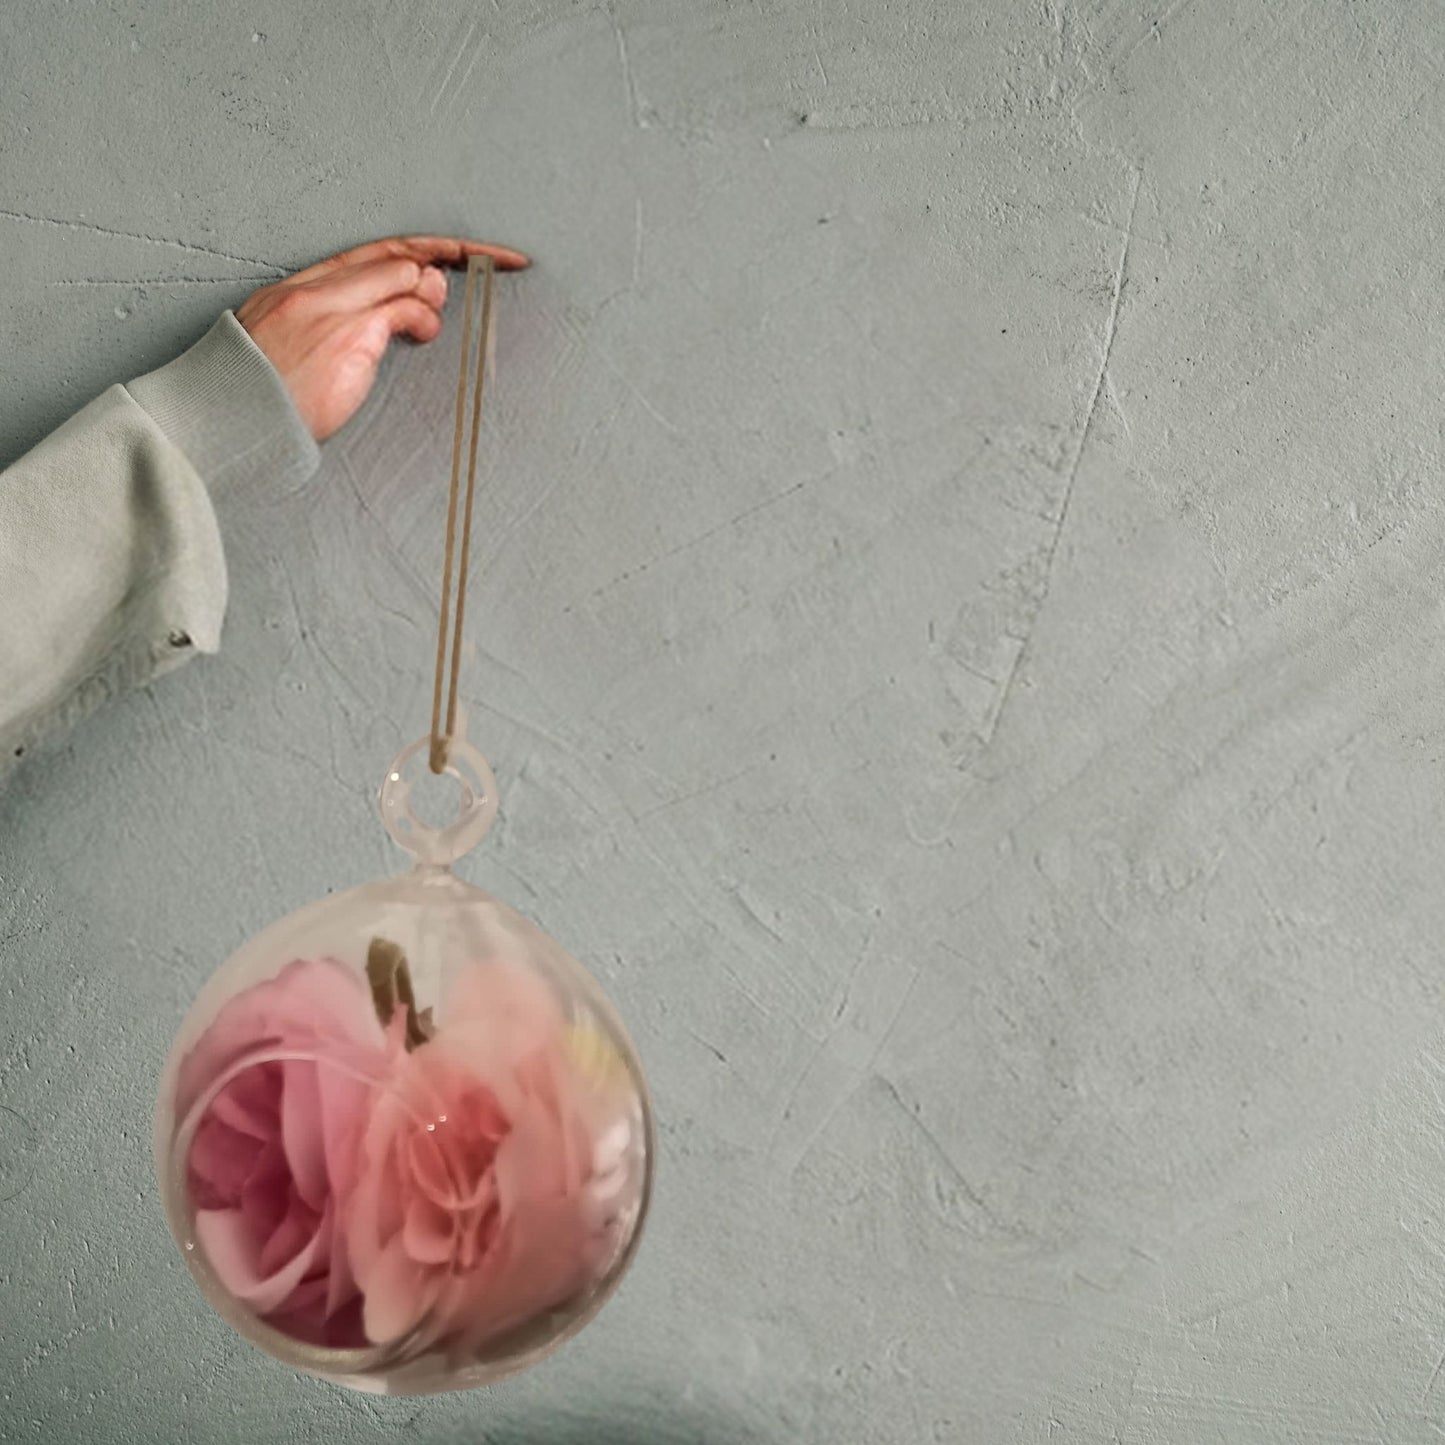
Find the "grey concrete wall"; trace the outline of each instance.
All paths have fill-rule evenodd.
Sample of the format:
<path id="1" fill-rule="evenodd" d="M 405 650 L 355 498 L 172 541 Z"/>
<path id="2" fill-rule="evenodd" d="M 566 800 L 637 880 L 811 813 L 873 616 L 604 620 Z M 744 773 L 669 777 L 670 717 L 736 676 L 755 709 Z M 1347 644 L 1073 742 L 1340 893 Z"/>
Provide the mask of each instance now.
<path id="1" fill-rule="evenodd" d="M 365 1400 L 290 1376 L 209 1315 L 164 1234 L 147 1151 L 152 1088 L 170 1036 L 201 981 L 248 933 L 315 896 L 397 867 L 370 800 L 390 753 L 424 729 L 456 334 L 390 359 L 377 392 L 303 493 L 220 496 L 234 591 L 223 653 L 111 708 L 0 794 L 0 1436 L 27 1441 L 1066 1442 L 1427 1441 L 1445 1437 L 1445 928 L 1441 269 L 1442 11 L 1412 2 L 873 3 L 281 3 L 7 2 L 0 19 L 0 457 L 9 460 L 109 382 L 163 361 L 261 280 L 376 233 L 457 228 L 532 249 L 536 271 L 504 286 L 499 381 L 473 597 L 472 731 L 500 774 L 504 819 L 468 872 L 540 920 L 598 971 L 630 1022 L 651 1069 L 663 1128 L 657 1208 L 634 1274 L 598 1322 L 545 1368 L 490 1392 L 424 1401 Z"/>

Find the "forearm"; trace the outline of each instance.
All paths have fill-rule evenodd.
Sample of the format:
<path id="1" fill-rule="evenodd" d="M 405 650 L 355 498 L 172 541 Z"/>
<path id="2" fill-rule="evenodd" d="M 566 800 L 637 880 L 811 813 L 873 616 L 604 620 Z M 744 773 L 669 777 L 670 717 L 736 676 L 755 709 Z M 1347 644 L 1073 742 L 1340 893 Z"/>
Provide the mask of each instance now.
<path id="1" fill-rule="evenodd" d="M 48 737 L 60 734 L 114 693 L 149 682 L 195 653 L 217 650 L 226 597 L 225 566 L 209 489 L 306 476 L 316 467 L 317 449 L 270 364 L 228 312 L 202 340 L 175 361 L 124 386 L 113 386 L 0 475 L 0 774 Z"/>

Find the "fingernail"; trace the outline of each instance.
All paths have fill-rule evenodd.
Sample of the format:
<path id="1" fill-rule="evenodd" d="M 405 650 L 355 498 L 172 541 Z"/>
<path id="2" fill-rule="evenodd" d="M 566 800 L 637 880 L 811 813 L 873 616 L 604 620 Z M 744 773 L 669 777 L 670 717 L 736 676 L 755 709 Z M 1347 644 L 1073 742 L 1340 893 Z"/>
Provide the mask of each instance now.
<path id="1" fill-rule="evenodd" d="M 473 241 L 472 244 L 483 250 L 501 264 L 524 269 L 532 264 L 531 259 L 528 255 L 513 248 L 502 246 L 487 242 Z"/>

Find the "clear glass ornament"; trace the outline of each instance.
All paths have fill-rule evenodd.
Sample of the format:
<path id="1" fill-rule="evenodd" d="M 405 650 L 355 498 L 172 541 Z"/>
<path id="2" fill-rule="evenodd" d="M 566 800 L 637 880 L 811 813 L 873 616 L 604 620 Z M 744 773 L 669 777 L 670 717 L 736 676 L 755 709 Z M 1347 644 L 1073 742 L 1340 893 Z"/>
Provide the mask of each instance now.
<path id="1" fill-rule="evenodd" d="M 410 872 L 326 898 L 279 921 L 238 949 L 203 989 L 180 1031 L 162 1076 L 156 1113 L 156 1157 L 166 1218 L 193 1276 L 212 1305 L 244 1336 L 289 1366 L 371 1393 L 422 1393 L 484 1385 L 532 1364 L 576 1332 L 602 1307 L 634 1254 L 651 1192 L 655 1129 L 642 1064 L 598 983 L 546 933 L 495 898 L 455 877 L 450 866 L 483 837 L 497 813 L 496 780 L 481 753 L 457 738 L 445 771 L 462 790 L 456 819 L 435 829 L 415 816 L 408 773 L 427 757 L 428 739 L 408 747 L 388 770 L 379 799 L 387 830 L 417 860 Z"/>

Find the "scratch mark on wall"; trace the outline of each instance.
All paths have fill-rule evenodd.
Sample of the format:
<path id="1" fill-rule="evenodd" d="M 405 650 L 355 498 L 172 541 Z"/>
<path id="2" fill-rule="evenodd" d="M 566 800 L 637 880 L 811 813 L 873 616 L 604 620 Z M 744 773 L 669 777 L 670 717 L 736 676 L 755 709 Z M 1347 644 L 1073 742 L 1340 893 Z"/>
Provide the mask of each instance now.
<path id="1" fill-rule="evenodd" d="M 614 33 L 630 116 L 634 127 L 639 130 L 648 128 L 642 114 L 638 93 L 630 62 L 625 36 L 612 5 L 607 4 L 605 11 Z"/>
<path id="2" fill-rule="evenodd" d="M 739 523 L 764 510 L 776 506 L 808 485 L 807 479 L 794 484 L 778 494 L 755 504 L 707 530 L 619 574 L 593 591 L 590 598 L 596 599 L 614 588 L 643 574 L 657 565 L 730 529 Z"/>
<path id="3" fill-rule="evenodd" d="M 888 1097 L 929 1147 L 934 1156 L 968 1201 L 995 1229 L 1007 1231 L 1008 1227 L 994 1212 L 978 1190 L 963 1173 L 959 1165 L 934 1131 L 915 1109 L 906 1102 L 892 1080 L 880 1074 L 877 1077 Z"/>
<path id="4" fill-rule="evenodd" d="M 1110 401 L 1124 428 L 1127 438 L 1132 441 L 1132 428 L 1127 414 L 1119 398 L 1111 377 L 1106 376 L 1105 383 Z"/>
<path id="5" fill-rule="evenodd" d="M 858 954 L 849 972 L 833 1015 L 834 1023 L 840 1021 L 848 1010 L 852 997 L 853 990 L 869 958 L 869 954 L 875 931 L 871 929 L 866 933 Z"/>
<path id="6" fill-rule="evenodd" d="M 138 241 L 146 244 L 177 249 L 188 253 L 204 255 L 241 265 L 265 267 L 276 275 L 284 274 L 287 268 L 260 258 L 238 254 L 170 238 L 122 230 L 88 222 L 33 214 L 0 207 L 0 217 L 22 223 L 89 233 L 108 237 Z"/>
<path id="7" fill-rule="evenodd" d="M 1421 1394 L 1421 1404 L 1426 1403 L 1436 1384 L 1445 1368 L 1445 1351 L 1443 1349 Z"/>
<path id="8" fill-rule="evenodd" d="M 238 737 L 227 741 L 226 748 L 234 748 L 270 763 L 280 756 L 288 757 L 315 773 L 317 779 L 337 785 L 348 798 L 354 800 L 363 789 L 355 777 L 347 781 L 335 768 L 334 761 L 330 769 L 313 756 L 271 737 L 263 747 Z"/>
<path id="9" fill-rule="evenodd" d="M 441 97 L 445 92 L 460 61 L 467 49 L 477 28 L 478 21 L 473 20 L 455 51 L 442 79 L 432 96 L 429 107 L 429 114 L 434 114 Z"/>
<path id="10" fill-rule="evenodd" d="M 1137 1383 L 1141 1366 L 1137 1362 L 1131 1371 L 1127 1396 L 1120 1412 L 1119 1418 L 1111 1430 L 1112 1440 L 1118 1445 L 1123 1445 L 1123 1437 L 1120 1432 L 1128 1427 L 1132 1419 Z"/>
<path id="11" fill-rule="evenodd" d="M 393 540 L 388 529 L 366 501 L 347 454 L 343 450 L 340 454 L 341 470 L 362 514 L 374 528 L 384 549 L 395 565 L 399 575 L 428 609 L 437 605 L 431 587 L 426 584 L 417 570 Z"/>
<path id="12" fill-rule="evenodd" d="M 688 802 L 707 796 L 718 791 L 758 770 L 763 764 L 755 763 L 721 778 L 713 780 L 702 786 L 663 801 L 634 814 L 634 822 L 640 823 L 649 818 Z"/>
<path id="13" fill-rule="evenodd" d="M 1162 28 L 1187 6 L 1192 3 L 1192 0 L 1176 0 L 1164 13 L 1149 21 L 1144 32 L 1125 54 L 1124 61 L 1129 60 L 1141 46 L 1151 39 L 1158 41 L 1162 40 Z"/>
<path id="14" fill-rule="evenodd" d="M 308 632 L 303 620 L 304 614 L 299 604 L 299 600 L 290 568 L 283 562 L 279 570 L 285 586 L 293 617 L 295 635 L 292 644 L 282 665 L 283 670 L 299 648 L 305 649 L 308 638 Z"/>
<path id="15" fill-rule="evenodd" d="M 390 37 L 382 31 L 378 15 L 369 11 L 364 7 L 359 7 L 362 17 L 371 32 L 371 49 L 373 53 L 379 53 L 386 64 L 391 82 L 391 95 L 399 97 L 409 94 L 409 87 L 403 84 L 398 73 L 393 53 L 394 47 Z"/>
<path id="16" fill-rule="evenodd" d="M 536 514 L 542 510 L 565 481 L 569 479 L 566 472 L 559 470 L 548 481 L 545 486 L 532 497 L 526 507 L 498 533 L 492 541 L 480 570 L 484 574 L 489 572 L 499 559 L 508 553 L 516 536 Z"/>
<path id="17" fill-rule="evenodd" d="M 747 982 L 730 961 L 735 951 L 731 941 L 724 937 L 724 946 L 714 957 L 718 968 L 725 974 L 740 996 L 761 1019 L 766 1020 L 770 1018 L 769 1010 L 757 996 Z M 647 850 L 669 876 L 675 876 L 665 862 L 655 852 Z M 722 931 L 714 921 L 705 917 L 704 922 L 710 932 L 723 936 Z"/>
<path id="18" fill-rule="evenodd" d="M 973 666 L 964 659 L 954 656 L 950 656 L 950 663 L 970 675 L 987 684 L 995 686 L 999 685 L 1000 679 Z"/>
<path id="19" fill-rule="evenodd" d="M 1128 220 L 1125 227 L 1118 266 L 1115 274 L 1110 307 L 1105 329 L 1100 363 L 1068 475 L 1055 530 L 1046 558 L 1045 575 L 1045 597 L 1059 543 L 1067 518 L 1082 458 L 1093 424 L 1116 337 L 1120 304 L 1134 227 L 1142 175 L 1141 169 L 1135 173 Z"/>
<path id="20" fill-rule="evenodd" d="M 432 102 L 427 112 L 435 117 L 437 105 L 451 83 L 452 75 L 457 74 L 457 66 L 461 64 L 461 59 L 470 48 L 471 55 L 446 107 L 448 111 L 457 97 L 462 94 L 478 57 L 483 53 L 485 36 L 473 44 L 474 37 L 477 33 L 478 20 L 473 20 L 462 38 L 441 83 L 432 94 Z"/>
<path id="21" fill-rule="evenodd" d="M 309 635 L 309 639 L 315 651 L 329 667 L 333 674 L 360 704 L 363 713 L 374 705 L 374 698 L 368 696 L 335 659 L 322 641 L 319 632 L 313 628 Z"/>
<path id="22" fill-rule="evenodd" d="M 786 944 L 786 940 L 749 899 L 743 885 L 736 885 L 727 890 L 748 917 L 773 939 L 780 944 Z"/>
<path id="23" fill-rule="evenodd" d="M 594 346 L 592 350 L 615 377 L 621 381 L 654 420 L 675 436 L 684 436 L 683 429 L 663 413 L 656 406 L 626 373 L 601 349 Z"/>
<path id="24" fill-rule="evenodd" d="M 703 1037 L 690 1027 L 686 1027 L 686 1032 L 705 1048 L 720 1062 L 726 1065 L 728 1061 L 726 1055 L 715 1045 Z"/>
<path id="25" fill-rule="evenodd" d="M 110 286 L 133 287 L 156 286 L 224 286 L 244 284 L 270 283 L 277 279 L 274 274 L 268 274 L 219 277 L 168 276 L 134 277 L 84 277 L 53 280 L 45 284 L 50 287 L 99 287 Z"/>
<path id="26" fill-rule="evenodd" d="M 786 1173 L 794 1174 L 824 1134 L 840 1110 L 868 1079 L 875 1076 L 892 1088 L 888 1081 L 875 1073 L 875 1066 L 891 1038 L 925 969 L 920 966 L 913 969 L 907 985 L 900 991 L 896 1005 L 861 1065 L 850 1070 L 851 1081 L 838 1091 L 819 1119 L 805 1130 L 800 1147 L 785 1164 Z M 834 1025 L 818 1043 L 807 1064 L 795 1080 L 775 1123 L 773 1149 L 778 1149 L 777 1137 L 793 1115 L 793 1110 L 807 1082 L 820 1060 L 838 1045 L 841 1035 L 846 1038 L 848 1030 Z"/>
<path id="27" fill-rule="evenodd" d="M 483 35 L 474 44 L 471 58 L 456 84 L 451 102 L 449 102 L 448 109 L 452 108 L 458 100 L 465 96 L 468 83 L 473 70 L 486 48 L 487 35 Z"/>
<path id="28" fill-rule="evenodd" d="M 959 126 L 969 124 L 975 117 L 950 106 L 924 101 L 917 101 L 887 108 L 881 112 L 875 107 L 858 105 L 805 113 L 799 119 L 799 124 L 806 129 L 842 131 L 902 129 L 940 126 Z"/>
<path id="29" fill-rule="evenodd" d="M 34 1170 L 37 1139 L 35 1129 L 27 1117 L 7 1106 L 0 1106 L 0 1204 L 8 1203 L 22 1193 L 30 1182 Z"/>
<path id="30" fill-rule="evenodd" d="M 572 317 L 559 317 L 561 323 L 581 346 L 598 360 L 626 389 L 661 426 L 675 437 L 684 435 L 682 428 L 661 412 L 641 390 L 628 374 L 620 367 L 602 347 L 590 339 Z"/>
<path id="31" fill-rule="evenodd" d="M 1061 540 L 1064 532 L 1084 452 L 1092 430 L 1116 337 L 1119 313 L 1143 172 L 1141 168 L 1135 172 L 1127 221 L 1113 283 L 1111 301 L 1102 341 L 1100 361 L 1066 479 L 1056 522 L 1044 554 L 1040 591 L 1033 610 L 1035 623 L 1048 597 Z M 1034 635 L 1032 624 L 1008 670 L 994 715 L 991 734 L 997 730 Z"/>

